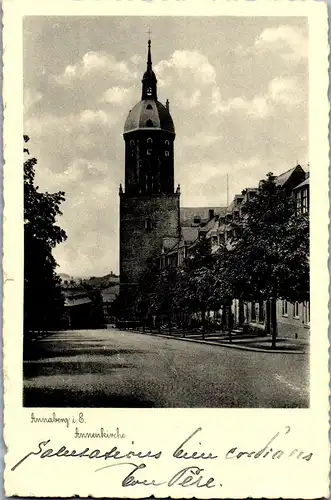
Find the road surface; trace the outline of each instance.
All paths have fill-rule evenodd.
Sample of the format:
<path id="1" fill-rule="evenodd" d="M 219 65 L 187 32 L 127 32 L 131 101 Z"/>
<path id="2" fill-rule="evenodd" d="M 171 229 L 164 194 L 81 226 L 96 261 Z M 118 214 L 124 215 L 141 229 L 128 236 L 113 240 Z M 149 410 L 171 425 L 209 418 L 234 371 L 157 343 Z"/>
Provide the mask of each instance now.
<path id="1" fill-rule="evenodd" d="M 50 334 L 45 338 L 34 341 L 25 356 L 24 367 L 24 405 L 31 407 L 167 407 L 279 408 L 309 407 L 309 386 L 308 355 L 300 353 L 268 353 L 248 351 L 163 338 L 112 329 L 69 331 Z"/>

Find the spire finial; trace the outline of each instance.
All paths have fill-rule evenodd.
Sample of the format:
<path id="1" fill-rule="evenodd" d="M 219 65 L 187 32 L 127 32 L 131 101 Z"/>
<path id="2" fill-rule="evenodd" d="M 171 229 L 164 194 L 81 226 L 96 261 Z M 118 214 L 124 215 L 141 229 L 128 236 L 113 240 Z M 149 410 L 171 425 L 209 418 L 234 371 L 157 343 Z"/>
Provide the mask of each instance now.
<path id="1" fill-rule="evenodd" d="M 152 69 L 151 45 L 151 40 L 149 37 L 148 42 L 148 52 L 147 65 L 147 69 L 143 76 L 142 83 L 143 84 L 142 91 L 142 100 L 146 99 L 150 99 L 157 100 L 157 90 L 156 86 L 157 82 L 156 77 Z M 151 31 L 149 28 L 148 34 L 150 38 Z"/>
<path id="2" fill-rule="evenodd" d="M 149 28 L 149 32 L 148 47 L 148 54 L 147 65 L 147 69 L 151 69 L 152 67 L 151 50 L 151 43 L 150 34 L 150 30 Z"/>

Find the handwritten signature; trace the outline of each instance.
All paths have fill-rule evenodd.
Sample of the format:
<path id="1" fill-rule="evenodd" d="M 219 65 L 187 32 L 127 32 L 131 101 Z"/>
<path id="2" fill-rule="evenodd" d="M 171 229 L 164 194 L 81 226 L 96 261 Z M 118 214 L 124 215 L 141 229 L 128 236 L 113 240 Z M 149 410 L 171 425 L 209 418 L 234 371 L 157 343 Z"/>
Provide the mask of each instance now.
<path id="1" fill-rule="evenodd" d="M 208 477 L 204 468 L 191 464 L 178 470 L 169 480 L 144 479 L 141 475 L 141 471 L 147 468 L 146 462 L 136 464 L 130 459 L 148 460 L 160 460 L 163 451 L 138 451 L 130 450 L 124 453 L 116 445 L 110 450 L 103 452 L 99 449 L 91 449 L 87 447 L 80 451 L 67 449 L 64 445 L 57 449 L 53 449 L 50 444 L 51 439 L 39 442 L 37 450 L 29 452 L 14 465 L 11 470 L 14 471 L 28 459 L 37 455 L 40 459 L 60 457 L 71 458 L 87 458 L 91 460 L 114 460 L 118 462 L 98 467 L 94 472 L 99 472 L 117 466 L 130 467 L 130 471 L 122 481 L 122 486 L 126 487 L 139 485 L 148 486 L 158 486 L 166 484 L 169 488 L 176 485 L 183 487 L 194 486 L 200 488 L 212 488 L 216 486 L 223 486 L 213 477 Z M 279 447 L 275 448 L 278 438 L 287 436 L 291 430 L 288 425 L 282 432 L 278 432 L 271 437 L 264 446 L 260 446 L 248 451 L 241 450 L 238 446 L 230 448 L 223 456 L 224 460 L 252 459 L 256 460 L 261 459 L 273 460 L 278 459 L 299 459 L 308 462 L 312 459 L 314 453 L 308 453 L 296 448 L 285 451 Z M 202 430 L 201 426 L 194 431 L 172 452 L 172 457 L 177 460 L 192 461 L 201 460 L 208 461 L 215 460 L 220 457 L 212 452 L 198 451 L 194 450 L 196 446 L 195 438 Z M 194 451 L 188 451 L 191 447 Z"/>
<path id="2" fill-rule="evenodd" d="M 169 488 L 176 485 L 182 487 L 195 486 L 199 488 L 212 488 L 216 486 L 214 477 L 210 477 L 206 480 L 202 474 L 204 469 L 197 466 L 188 466 L 178 471 L 172 476 L 170 480 L 158 482 L 154 479 L 149 480 L 145 479 L 137 478 L 133 475 L 138 471 L 147 468 L 146 464 L 144 463 L 138 465 L 130 462 L 120 462 L 122 463 L 114 464 L 96 469 L 96 472 L 103 470 L 106 468 L 123 465 L 132 467 L 130 471 L 121 482 L 122 486 L 125 487 L 141 485 L 146 486 L 160 486 L 166 484 Z M 222 487 L 222 484 L 218 485 Z"/>

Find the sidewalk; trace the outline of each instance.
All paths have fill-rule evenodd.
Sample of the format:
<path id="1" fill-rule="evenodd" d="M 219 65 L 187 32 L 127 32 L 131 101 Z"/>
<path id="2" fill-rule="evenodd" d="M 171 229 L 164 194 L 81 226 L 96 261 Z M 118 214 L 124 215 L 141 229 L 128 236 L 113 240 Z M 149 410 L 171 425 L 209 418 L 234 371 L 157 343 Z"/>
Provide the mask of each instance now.
<path id="1" fill-rule="evenodd" d="M 245 333 L 234 330 L 232 333 L 232 339 L 231 343 L 227 332 L 205 332 L 204 339 L 201 331 L 195 331 L 185 332 L 185 338 L 180 330 L 173 330 L 170 336 L 168 328 L 160 331 L 145 329 L 145 333 L 141 328 L 133 330 L 138 333 L 190 342 L 194 342 L 199 343 L 253 351 L 280 353 L 307 353 L 309 350 L 309 340 L 277 337 L 276 348 L 272 348 L 271 343 L 271 336 L 263 336 Z"/>

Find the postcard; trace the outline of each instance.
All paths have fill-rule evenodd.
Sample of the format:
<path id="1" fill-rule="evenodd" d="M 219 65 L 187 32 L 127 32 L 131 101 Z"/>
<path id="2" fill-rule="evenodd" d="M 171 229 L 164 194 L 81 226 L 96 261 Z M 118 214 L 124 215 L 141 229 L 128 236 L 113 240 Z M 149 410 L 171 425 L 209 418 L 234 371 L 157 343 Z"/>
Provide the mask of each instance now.
<path id="1" fill-rule="evenodd" d="M 166 498 L 316 498 L 329 496 L 328 247 L 328 111 L 328 36 L 327 7 L 323 2 L 213 1 L 137 0 L 28 2 L 4 1 L 4 256 L 4 422 L 6 495 L 23 497 Z"/>

